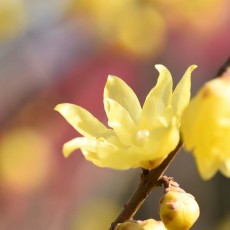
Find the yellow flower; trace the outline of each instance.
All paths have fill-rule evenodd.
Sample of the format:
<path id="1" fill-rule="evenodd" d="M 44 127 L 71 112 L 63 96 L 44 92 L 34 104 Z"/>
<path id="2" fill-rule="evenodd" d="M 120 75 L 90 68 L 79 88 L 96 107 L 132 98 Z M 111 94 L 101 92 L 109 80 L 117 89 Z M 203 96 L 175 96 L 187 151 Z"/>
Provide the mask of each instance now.
<path id="1" fill-rule="evenodd" d="M 119 78 L 114 76 L 109 76 L 104 91 L 104 105 L 108 120 L 108 128 L 100 122 L 90 113 L 84 109 L 76 105 L 66 103 L 57 105 L 54 109 L 61 113 L 65 118 L 83 137 L 78 137 L 66 143 L 63 147 L 63 152 L 66 157 L 76 149 L 80 148 L 86 159 L 98 166 L 124 170 L 125 169 L 141 167 L 148 169 L 156 168 L 177 145 L 180 138 L 179 132 L 181 113 L 188 104 L 190 97 L 190 76 L 195 66 L 190 66 L 172 94 L 172 78 L 170 73 L 167 68 L 162 65 L 155 65 L 160 74 L 156 86 L 149 92 L 142 109 L 136 95 L 130 87 L 123 81 Z"/>
<path id="2" fill-rule="evenodd" d="M 185 147 L 188 151 L 193 151 L 199 171 L 203 179 L 210 179 L 219 169 L 225 176 L 230 177 L 230 144 L 229 146 L 230 138 L 230 76 L 225 76 L 210 81 L 205 84 L 194 98 L 186 109 L 182 117 L 182 135 Z"/>

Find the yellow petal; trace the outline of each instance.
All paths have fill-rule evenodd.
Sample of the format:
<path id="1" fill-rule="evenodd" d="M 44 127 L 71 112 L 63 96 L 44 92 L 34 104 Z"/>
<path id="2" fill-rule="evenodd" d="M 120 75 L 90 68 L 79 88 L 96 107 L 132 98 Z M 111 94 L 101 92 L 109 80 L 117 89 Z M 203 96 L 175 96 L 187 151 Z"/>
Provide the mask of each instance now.
<path id="1" fill-rule="evenodd" d="M 179 132 L 176 126 L 172 125 L 167 128 L 163 127 L 164 128 L 155 128 L 154 130 L 150 131 L 150 134 L 143 147 L 143 152 L 145 152 L 146 156 L 146 160 L 153 160 L 158 158 L 165 157 L 176 147 L 179 141 L 180 137 Z"/>
<path id="2" fill-rule="evenodd" d="M 129 112 L 130 115 L 134 122 L 138 122 L 141 112 L 141 107 L 138 99 L 136 95 L 133 91 L 124 81 L 117 77 L 113 76 L 110 75 L 106 83 L 104 91 L 104 101 L 105 110 L 108 116 L 108 114 L 109 110 L 107 101 L 106 100 L 107 98 L 112 99 L 118 103 L 125 109 Z"/>
<path id="3" fill-rule="evenodd" d="M 106 107 L 107 107 L 108 125 L 112 128 L 117 135 L 121 142 L 127 145 L 132 144 L 133 144 L 133 138 L 135 134 L 136 128 L 136 126 L 130 115 L 128 111 L 115 101 L 111 99 L 105 98 L 104 102 Z"/>
<path id="4" fill-rule="evenodd" d="M 75 150 L 80 149 L 86 159 L 86 160 L 90 161 L 97 166 L 104 167 L 121 170 L 125 170 L 131 168 L 135 168 L 140 167 L 140 162 L 143 157 L 140 153 L 140 151 L 136 151 L 136 149 L 131 147 L 132 148 L 127 148 L 123 146 L 116 145 L 116 141 L 115 139 L 114 144 L 105 139 L 100 138 L 98 139 L 90 137 L 78 137 L 64 144 L 63 151 L 66 158 Z"/>
<path id="5" fill-rule="evenodd" d="M 78 137 L 71 140 L 64 144 L 63 149 L 64 156 L 67 157 L 74 151 L 78 149 L 83 149 L 88 152 L 92 153 L 96 153 L 91 156 L 91 157 L 100 158 L 99 156 L 101 155 L 100 152 L 101 150 L 109 152 L 112 151 L 116 150 L 116 146 L 108 142 L 104 139 L 102 138 L 98 139 L 93 137 Z"/>
<path id="6" fill-rule="evenodd" d="M 197 126 L 200 124 L 197 122 L 197 118 L 199 115 L 199 111 L 200 107 L 198 106 L 197 105 L 196 101 L 193 99 L 190 103 L 189 105 L 184 111 L 182 115 L 181 122 L 182 125 L 181 126 L 182 137 L 184 144 L 185 149 L 189 151 L 191 151 L 194 147 L 195 146 L 198 134 L 197 131 Z"/>
<path id="7" fill-rule="evenodd" d="M 135 151 L 134 149 L 120 148 L 113 148 L 107 149 L 103 147 L 102 148 L 98 148 L 96 153 L 94 152 L 90 152 L 85 149 L 81 150 L 87 160 L 90 161 L 97 166 L 102 167 L 110 168 L 120 170 L 128 170 L 126 169 L 141 167 L 140 163 L 141 161 L 141 155 L 139 151 Z"/>
<path id="8" fill-rule="evenodd" d="M 81 107 L 76 105 L 67 103 L 56 105 L 55 110 L 58 111 L 77 131 L 81 134 L 88 137 L 93 136 L 98 137 L 102 136 L 103 137 L 108 135 L 113 131 L 108 129 L 97 119 L 89 112 Z"/>
<path id="9" fill-rule="evenodd" d="M 187 70 L 178 84 L 175 89 L 172 96 L 172 106 L 177 115 L 180 116 L 185 108 L 188 104 L 190 99 L 191 78 L 191 74 L 194 69 L 198 67 L 195 65 L 191 65 Z"/>
<path id="10" fill-rule="evenodd" d="M 201 153 L 199 148 L 196 152 L 196 149 L 195 152 L 194 150 L 195 158 L 199 172 L 201 176 L 204 180 L 208 180 L 213 177 L 216 172 L 217 172 L 219 168 L 219 164 L 217 160 L 213 157 L 209 155 L 208 158 L 208 159 L 204 156 L 202 155 L 206 154 L 202 151 Z"/>
<path id="11" fill-rule="evenodd" d="M 167 107 L 170 102 L 172 94 L 172 77 L 170 73 L 167 68 L 162 65 L 155 65 L 156 69 L 158 70 L 160 74 L 156 85 L 150 92 L 146 98 L 141 116 L 140 123 L 140 128 L 152 128 L 157 119 L 162 116 L 166 107 Z"/>
<path id="12" fill-rule="evenodd" d="M 229 158 L 224 160 L 222 166 L 221 164 L 220 170 L 223 175 L 227 177 L 230 177 L 230 155 Z"/>
<path id="13" fill-rule="evenodd" d="M 137 165 L 136 160 L 133 163 L 133 160 L 130 161 L 130 158 L 131 160 L 133 156 L 129 154 L 127 155 L 124 155 L 125 154 L 127 153 L 125 152 L 120 151 L 112 153 L 110 152 L 108 155 L 105 151 L 106 156 L 103 160 L 99 159 L 96 158 L 91 156 L 91 153 L 86 153 L 88 154 L 84 155 L 87 160 L 92 162 L 95 165 L 99 167 L 108 168 L 119 170 L 127 170 L 127 169 L 140 167 L 140 165 Z M 121 154 L 125 156 L 119 157 Z M 87 152 L 82 152 L 85 153 Z"/>
<path id="14" fill-rule="evenodd" d="M 95 138 L 85 137 L 77 137 L 79 138 L 75 138 L 67 142 L 63 145 L 63 152 L 65 157 L 67 157 L 73 152 L 76 150 L 81 148 L 84 147 L 89 146 L 87 147 L 91 148 L 89 147 L 93 145 L 92 141 L 93 143 L 95 140 Z"/>

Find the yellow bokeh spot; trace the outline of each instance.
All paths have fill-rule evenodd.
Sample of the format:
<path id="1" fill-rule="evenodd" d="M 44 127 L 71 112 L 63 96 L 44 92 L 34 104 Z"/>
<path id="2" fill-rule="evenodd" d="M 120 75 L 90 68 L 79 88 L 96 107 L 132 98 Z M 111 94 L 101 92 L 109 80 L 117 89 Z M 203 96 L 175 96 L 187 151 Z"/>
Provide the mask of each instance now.
<path id="1" fill-rule="evenodd" d="M 228 11 L 224 10 L 229 7 L 228 5 L 228 1 L 224 0 L 195 0 L 191 1 L 181 0 L 151 0 L 153 2 L 157 4 L 165 18 L 168 18 L 170 24 L 174 23 L 175 24 L 184 27 L 185 30 L 188 29 L 202 32 L 198 36 L 205 35 L 210 35 L 210 33 L 215 33 L 222 24 L 226 22 Z"/>
<path id="2" fill-rule="evenodd" d="M 27 19 L 26 3 L 22 0 L 3 0 L 1 1 L 0 2 L 0 41 L 13 38 L 17 36 L 26 29 Z"/>
<path id="3" fill-rule="evenodd" d="M 164 20 L 159 12 L 152 8 L 148 6 L 137 6 L 132 9 L 133 10 L 129 10 L 116 22 L 119 23 L 118 28 L 118 39 L 124 47 L 136 54 L 146 55 L 150 54 L 154 51 L 155 54 L 159 52 L 163 46 L 165 40 L 166 26 Z"/>
<path id="4" fill-rule="evenodd" d="M 163 46 L 165 39 L 166 27 L 165 22 L 160 13 L 150 4 L 146 1 L 120 0 L 110 0 L 112 1 L 100 0 L 96 1 L 92 0 L 72 0 L 70 5 L 71 11 L 76 11 L 78 17 L 80 16 L 91 22 L 92 28 L 96 30 L 102 40 L 110 44 L 117 44 L 134 54 L 141 55 L 157 54 Z"/>
<path id="5" fill-rule="evenodd" d="M 105 229 L 109 229 L 109 227 L 112 222 L 115 218 L 120 209 L 120 206 L 116 203 L 112 201 L 112 199 L 109 200 L 105 199 L 94 199 L 96 200 L 92 200 L 79 210 L 76 217 L 73 221 L 72 225 L 71 230 L 89 230 L 96 229 L 100 230 Z"/>
<path id="6" fill-rule="evenodd" d="M 16 190 L 25 191 L 36 188 L 41 185 L 47 178 L 49 170 L 51 151 L 50 145 L 44 137 L 36 131 L 27 129 L 15 129 L 3 135 L 0 141 L 0 171 L 1 183 L 7 187 L 12 188 Z"/>

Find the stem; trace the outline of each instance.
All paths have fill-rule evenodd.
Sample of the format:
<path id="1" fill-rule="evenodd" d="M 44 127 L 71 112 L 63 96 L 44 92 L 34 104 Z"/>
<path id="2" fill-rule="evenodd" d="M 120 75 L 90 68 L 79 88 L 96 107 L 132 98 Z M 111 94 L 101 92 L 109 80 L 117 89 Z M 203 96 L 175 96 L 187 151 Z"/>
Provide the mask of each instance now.
<path id="1" fill-rule="evenodd" d="M 217 72 L 215 77 L 219 77 L 223 75 L 230 66 L 230 56 L 222 66 L 221 66 Z"/>
<path id="2" fill-rule="evenodd" d="M 182 142 L 180 141 L 177 146 L 158 167 L 149 171 L 144 169 L 141 175 L 140 182 L 138 187 L 129 200 L 124 206 L 124 208 L 115 220 L 111 225 L 109 229 L 110 230 L 114 230 L 116 226 L 118 223 L 122 223 L 127 220 L 132 219 L 147 197 L 152 191 L 153 189 L 162 185 L 163 184 L 162 177 L 164 173 L 178 152 L 181 146 L 182 146 Z"/>

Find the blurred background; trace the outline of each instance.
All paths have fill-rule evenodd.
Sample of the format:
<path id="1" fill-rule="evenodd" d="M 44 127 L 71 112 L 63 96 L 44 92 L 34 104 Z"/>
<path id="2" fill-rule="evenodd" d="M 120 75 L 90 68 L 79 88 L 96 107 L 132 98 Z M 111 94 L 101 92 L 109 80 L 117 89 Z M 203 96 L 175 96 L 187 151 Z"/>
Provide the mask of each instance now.
<path id="1" fill-rule="evenodd" d="M 53 108 L 57 103 L 68 102 L 77 104 L 87 109 L 106 124 L 102 100 L 103 90 L 108 74 L 118 75 L 132 87 L 142 103 L 149 90 L 155 85 L 158 74 L 154 67 L 155 64 L 163 64 L 168 67 L 177 83 L 189 65 L 194 64 L 199 65 L 192 75 L 193 95 L 205 81 L 214 77 L 218 69 L 230 55 L 230 2 L 226 0 L 97 0 L 0 0 L 0 230 L 106 230 L 119 212 L 138 184 L 140 170 L 118 171 L 98 168 L 85 160 L 79 151 L 64 160 L 62 153 L 62 144 L 78 135 Z M 209 181 L 202 181 L 197 172 L 193 157 L 189 154 L 181 152 L 167 172 L 167 176 L 174 176 L 175 180 L 188 192 L 193 194 L 200 204 L 201 215 L 198 221 L 192 229 L 196 230 L 200 229 L 207 230 L 212 229 L 225 230 L 230 229 L 230 180 L 218 175 Z M 138 213 L 136 219 L 158 218 L 158 204 L 163 191 L 157 188 L 150 196 Z"/>

